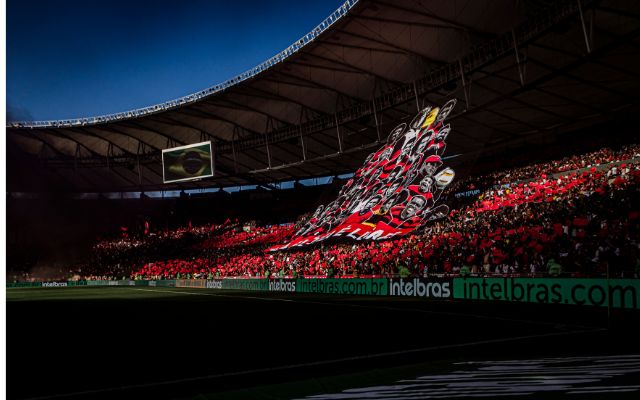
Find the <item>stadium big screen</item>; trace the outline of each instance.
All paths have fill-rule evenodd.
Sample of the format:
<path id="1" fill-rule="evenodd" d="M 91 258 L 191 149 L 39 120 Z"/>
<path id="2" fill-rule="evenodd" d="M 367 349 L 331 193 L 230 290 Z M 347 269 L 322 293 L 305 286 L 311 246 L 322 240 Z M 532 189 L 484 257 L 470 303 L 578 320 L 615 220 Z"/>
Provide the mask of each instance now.
<path id="1" fill-rule="evenodd" d="M 198 143 L 179 147 L 165 149 L 162 151 L 163 173 L 163 179 L 164 183 L 168 183 L 195 180 L 213 176 L 214 173 L 211 141 Z"/>

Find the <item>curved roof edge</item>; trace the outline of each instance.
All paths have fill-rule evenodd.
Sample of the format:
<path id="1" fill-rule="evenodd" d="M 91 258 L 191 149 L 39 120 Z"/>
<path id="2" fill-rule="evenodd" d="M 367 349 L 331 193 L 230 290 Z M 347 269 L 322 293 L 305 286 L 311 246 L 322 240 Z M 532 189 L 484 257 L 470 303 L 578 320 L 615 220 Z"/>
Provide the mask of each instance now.
<path id="1" fill-rule="evenodd" d="M 305 46 L 343 17 L 357 4 L 360 0 L 346 0 L 344 3 L 311 31 L 279 53 L 258 65 L 221 83 L 192 94 L 158 104 L 132 110 L 116 113 L 90 117 L 71 119 L 40 121 L 7 121 L 7 127 L 20 128 L 39 128 L 80 126 L 104 123 L 138 117 L 171 109 L 195 102 L 205 97 L 215 94 L 255 76 L 264 71 L 285 60 Z"/>

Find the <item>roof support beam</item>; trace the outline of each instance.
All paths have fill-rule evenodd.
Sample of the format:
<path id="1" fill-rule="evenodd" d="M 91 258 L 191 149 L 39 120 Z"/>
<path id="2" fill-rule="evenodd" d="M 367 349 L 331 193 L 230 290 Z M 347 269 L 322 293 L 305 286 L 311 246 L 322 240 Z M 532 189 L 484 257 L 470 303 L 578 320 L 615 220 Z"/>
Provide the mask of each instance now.
<path id="1" fill-rule="evenodd" d="M 590 104 L 573 98 L 570 98 L 559 93 L 548 90 L 541 87 L 536 87 L 532 89 L 543 94 L 574 104 L 575 104 L 588 109 L 593 112 L 599 112 L 602 110 Z M 478 71 L 478 72 L 490 77 L 500 79 L 511 83 L 518 84 L 519 82 L 513 79 L 497 74 L 491 74 L 485 71 Z"/>
<path id="2" fill-rule="evenodd" d="M 556 69 L 530 56 L 528 58 L 528 62 L 530 62 L 540 66 L 552 72 L 553 75 L 561 75 L 580 83 L 589 85 L 608 93 L 613 94 L 624 99 L 628 101 L 633 101 L 627 94 L 615 89 L 608 86 L 603 85 L 593 81 L 588 81 L 575 75 L 564 69 Z"/>
<path id="3" fill-rule="evenodd" d="M 109 140 L 103 136 L 95 135 L 87 129 L 91 127 L 86 127 L 84 128 L 65 128 L 65 129 L 82 134 L 101 139 L 108 142 L 109 146 L 107 154 L 107 162 L 109 168 L 109 147 L 113 152 L 113 147 L 115 147 L 122 151 L 126 156 L 131 157 L 136 157 L 136 159 L 139 159 L 139 154 L 135 154 L 125 149 L 114 142 Z M 141 144 L 147 146 L 154 148 L 154 146 L 143 142 L 137 138 L 133 137 L 134 139 L 138 140 L 138 150 Z M 148 169 L 152 171 L 156 176 L 162 177 L 162 175 L 151 168 L 147 165 L 145 165 Z M 120 132 L 116 131 L 115 134 L 121 134 Z M 155 148 L 156 151 L 160 151 L 160 149 Z M 102 127 L 100 129 L 109 130 Z"/>
<path id="4" fill-rule="evenodd" d="M 282 147 L 281 145 L 276 144 L 272 146 L 275 147 L 279 150 L 284 152 L 285 153 L 293 156 L 296 160 L 299 156 Z M 301 164 L 299 169 L 306 175 L 311 173 L 304 167 L 304 164 Z M 287 162 L 281 160 L 283 164 L 286 164 Z"/>
<path id="5" fill-rule="evenodd" d="M 514 138 L 514 134 L 505 130 L 491 126 L 483 122 L 465 115 L 465 119 L 466 119 L 478 125 L 488 129 L 488 130 L 500 132 L 501 134 L 510 138 Z M 456 135 L 460 134 L 462 136 L 467 139 L 469 139 L 477 143 L 483 143 L 482 141 L 473 136 L 460 131 L 457 127 L 454 130 Z M 443 95 L 443 97 L 451 98 L 455 98 L 459 103 L 463 100 L 457 96 Z M 431 103 L 437 103 L 432 101 L 428 101 Z M 428 98 L 425 99 L 429 100 Z"/>
<path id="6" fill-rule="evenodd" d="M 337 90 L 312 80 L 303 78 L 279 71 L 275 72 L 283 76 L 295 79 L 299 81 L 307 82 L 312 85 L 318 88 L 330 91 L 335 93 L 339 96 L 341 96 L 350 100 L 354 103 L 360 103 L 369 102 L 369 100 L 362 98 L 357 98 L 353 96 Z M 330 114 L 320 111 L 312 110 L 321 115 L 327 116 Z M 381 116 L 384 116 L 384 111 L 380 112 Z M 295 85 L 295 83 L 291 83 L 289 84 Z"/>
<path id="7" fill-rule="evenodd" d="M 172 116 L 169 116 L 165 114 L 153 116 L 156 118 L 161 117 L 162 119 L 158 121 L 166 124 L 170 124 L 174 126 L 185 126 L 190 128 L 199 132 L 203 132 L 206 130 L 204 129 L 192 124 L 189 122 L 173 118 Z"/>
<path id="8" fill-rule="evenodd" d="M 119 145 L 103 136 L 95 134 L 87 130 L 92 127 L 85 127 L 83 128 L 57 128 L 60 129 L 65 129 L 69 131 L 87 136 L 101 140 L 107 142 L 110 147 L 112 151 L 114 146 L 115 147 L 122 151 L 126 155 L 133 155 L 134 153 L 130 151 L 125 149 Z"/>
<path id="9" fill-rule="evenodd" d="M 78 141 L 73 139 L 69 136 L 65 134 L 60 130 L 56 130 L 48 129 L 54 131 L 58 136 L 66 138 L 72 140 L 74 140 L 79 147 L 82 147 L 95 157 L 100 158 L 104 157 L 88 147 L 82 143 Z M 110 169 L 111 172 L 119 176 L 120 178 L 133 185 L 135 185 L 135 183 L 114 169 Z"/>
<path id="10" fill-rule="evenodd" d="M 104 156 L 91 149 L 86 145 L 70 135 L 65 133 L 63 130 L 59 129 L 46 128 L 45 131 L 50 134 L 56 136 L 75 142 L 79 146 L 83 148 L 92 154 L 101 158 Z"/>
<path id="11" fill-rule="evenodd" d="M 379 44 L 383 45 L 396 50 L 401 51 L 408 55 L 412 55 L 429 63 L 437 65 L 437 66 L 446 64 L 445 60 L 439 60 L 416 51 L 396 44 L 385 40 L 376 39 L 369 36 L 363 35 L 348 31 L 340 29 L 335 28 L 336 31 L 341 33 L 347 35 Z"/>
<path id="12" fill-rule="evenodd" d="M 324 45 L 329 46 L 334 46 L 353 49 L 360 50 L 368 52 L 372 51 L 375 52 L 390 54 L 395 55 L 406 55 L 406 51 L 387 49 L 383 49 L 375 47 L 367 46 L 362 46 L 351 44 L 342 43 L 334 42 L 328 40 L 322 39 L 316 39 L 315 41 Z"/>
<path id="13" fill-rule="evenodd" d="M 88 147 L 82 142 L 80 141 L 76 138 L 71 135 L 65 134 L 64 133 L 61 129 L 45 128 L 44 127 L 43 131 L 50 135 L 55 136 L 74 142 L 75 144 L 80 146 L 88 151 L 93 154 L 99 154 Z"/>
<path id="14" fill-rule="evenodd" d="M 234 159 L 233 161 L 234 163 L 234 171 L 233 173 L 229 173 L 229 175 L 240 175 L 242 174 L 238 174 L 237 166 L 239 165 L 239 166 L 244 168 L 248 171 L 252 169 L 253 168 L 239 161 Z M 230 158 L 225 154 L 220 154 L 218 155 L 219 159 L 221 159 L 226 158 L 226 159 Z"/>
<path id="15" fill-rule="evenodd" d="M 414 9 L 402 6 L 397 3 L 390 3 L 379 0 L 372 0 L 373 3 L 383 6 L 400 10 L 408 13 L 443 22 L 450 25 L 452 28 L 456 28 L 485 38 L 492 38 L 496 36 L 491 33 L 482 31 L 469 25 L 468 25 L 439 16 L 433 14 L 428 12 L 424 12 Z"/>
<path id="16" fill-rule="evenodd" d="M 463 114 L 452 115 L 449 119 L 453 119 L 463 116 L 468 116 L 469 114 L 478 112 L 491 106 L 507 99 L 511 99 L 518 95 L 541 85 L 545 82 L 549 81 L 559 75 L 566 75 L 576 78 L 567 72 L 589 61 L 594 58 L 610 51 L 627 41 L 632 40 L 640 34 L 640 27 L 626 35 L 622 40 L 610 43 L 602 47 L 594 49 L 591 53 L 585 56 L 559 68 L 552 68 L 529 57 L 528 62 L 540 63 L 544 67 L 550 71 L 549 73 L 529 82 L 523 87 L 519 87 L 511 92 L 502 94 L 499 96 L 480 105 L 468 110 Z M 584 81 L 584 83 L 593 85 L 593 82 Z M 621 95 L 626 98 L 626 95 Z"/>
<path id="17" fill-rule="evenodd" d="M 330 144 L 321 139 L 320 136 L 324 137 L 328 135 L 313 134 L 315 135 L 308 135 L 307 137 L 308 141 L 310 139 L 315 141 L 319 143 L 323 146 L 331 150 L 335 150 L 335 146 L 334 144 Z"/>
<path id="18" fill-rule="evenodd" d="M 290 156 L 295 159 L 296 159 L 300 156 L 298 155 L 300 154 L 291 152 L 289 149 L 283 146 L 283 143 L 280 143 L 276 144 L 272 144 L 272 147 Z"/>
<path id="19" fill-rule="evenodd" d="M 261 97 L 266 99 L 279 101 L 287 103 L 291 103 L 308 110 L 312 111 L 317 114 L 324 115 L 328 115 L 324 111 L 316 109 L 304 104 L 297 100 L 287 97 L 259 88 L 255 86 L 243 85 L 244 88 L 260 93 L 263 96 L 248 93 L 247 95 L 252 96 Z"/>
<path id="20" fill-rule="evenodd" d="M 77 130 L 81 130 L 87 132 L 91 132 L 90 128 L 94 130 L 96 129 L 124 136 L 130 138 L 134 140 L 138 143 L 143 143 L 149 147 L 157 151 L 161 151 L 158 147 L 150 143 L 144 141 L 139 137 L 117 128 L 115 125 L 111 125 L 107 126 L 102 126 L 98 127 L 94 126 L 89 126 L 82 128 L 74 128 Z M 126 152 L 131 155 L 135 155 L 135 153 L 131 151 Z M 97 137 L 103 138 L 103 136 L 97 135 L 92 136 Z M 117 146 L 119 148 L 124 151 L 123 147 Z"/>
<path id="21" fill-rule="evenodd" d="M 570 119 L 565 116 L 552 111 L 534 104 L 520 100 L 516 96 L 512 96 L 506 100 L 517 103 L 525 107 L 531 108 L 540 112 L 550 115 L 563 121 L 567 123 Z M 480 83 L 476 82 L 475 84 L 485 90 L 500 96 L 503 96 L 503 93 L 500 92 Z"/>
<path id="22" fill-rule="evenodd" d="M 398 20 L 396 19 L 361 15 L 357 14 L 351 14 L 350 17 L 357 20 L 374 21 L 384 23 L 406 26 L 412 25 L 426 28 L 437 29 L 453 30 L 461 32 L 468 32 L 468 30 L 457 25 L 445 24 L 436 24 L 417 21 L 405 20 Z M 414 11 L 413 14 L 417 14 Z"/>
<path id="23" fill-rule="evenodd" d="M 180 127 L 186 127 L 198 132 L 199 135 L 204 135 L 212 139 L 215 137 L 212 134 L 207 132 L 203 129 L 196 127 L 196 126 L 184 121 L 180 121 L 173 118 L 167 116 L 163 114 L 164 115 L 154 115 L 153 120 L 154 122 L 166 125 Z"/>
<path id="24" fill-rule="evenodd" d="M 233 126 L 236 126 L 240 129 L 251 134 L 260 135 L 260 133 L 252 129 L 243 126 L 226 118 L 220 116 L 212 113 L 208 110 L 203 110 L 199 108 L 187 108 L 173 111 L 177 113 L 200 118 L 204 118 L 209 120 L 220 121 L 227 123 Z"/>
<path id="25" fill-rule="evenodd" d="M 58 154 L 62 158 L 67 158 L 72 157 L 61 152 L 57 147 L 50 143 L 41 136 L 36 135 L 34 131 L 30 130 L 23 130 L 17 129 L 12 132 L 22 136 L 34 140 L 41 142 L 42 144 L 51 149 L 54 153 Z M 77 141 L 76 144 L 77 146 Z"/>
<path id="26" fill-rule="evenodd" d="M 348 74 L 357 74 L 359 75 L 363 73 L 356 71 L 352 69 L 340 68 L 335 66 L 321 65 L 300 61 L 293 61 L 289 63 L 293 65 L 298 65 L 302 67 L 311 68 L 326 71 L 330 71 Z"/>
<path id="27" fill-rule="evenodd" d="M 331 58 L 322 56 L 308 51 L 302 50 L 306 56 L 311 56 L 316 58 L 330 63 L 334 63 L 342 66 L 347 67 L 351 70 L 351 73 L 356 73 L 365 74 L 391 83 L 398 86 L 404 83 L 388 77 L 385 77 L 369 70 L 364 69 L 348 63 Z M 322 68 L 322 66 L 313 65 Z M 330 51 L 334 54 L 331 50 L 328 49 L 326 50 Z"/>
<path id="28" fill-rule="evenodd" d="M 607 63 L 599 60 L 591 60 L 592 63 L 603 67 L 622 74 L 636 78 L 638 78 L 640 75 L 632 71 L 616 66 Z M 535 43 L 531 45 L 533 46 L 561 54 L 567 56 L 572 57 L 575 59 L 579 59 L 583 55 L 573 53 L 568 51 L 550 46 L 543 44 Z M 606 33 L 614 37 L 614 40 L 619 36 L 611 34 L 607 31 Z"/>
<path id="29" fill-rule="evenodd" d="M 295 82 L 280 80 L 273 79 L 265 77 L 266 78 L 262 78 L 263 81 L 273 83 L 280 85 L 286 85 L 305 88 L 310 89 L 321 89 L 317 86 L 308 84 L 304 84 L 300 82 Z M 294 64 L 298 65 L 302 64 L 296 63 Z M 275 74 L 278 71 L 274 71 Z"/>
<path id="30" fill-rule="evenodd" d="M 177 139 L 173 136 L 150 128 L 141 124 L 141 123 L 130 121 L 125 122 L 121 122 L 120 124 L 115 124 L 115 126 L 122 125 L 131 127 L 139 130 L 148 131 L 161 136 L 169 140 L 171 140 L 181 145 L 186 145 L 186 143 L 182 141 Z"/>
<path id="31" fill-rule="evenodd" d="M 228 99 L 229 95 L 228 97 L 220 100 L 232 105 L 224 104 L 219 102 L 209 103 L 214 106 L 219 107 L 250 112 L 257 113 L 266 117 L 272 119 L 282 125 L 295 125 L 292 123 L 284 120 L 266 112 L 256 108 L 251 108 L 247 106 L 232 100 Z"/>
<path id="32" fill-rule="evenodd" d="M 250 86 L 244 86 L 250 89 L 264 94 L 264 96 L 259 95 L 255 94 L 247 94 L 251 96 L 263 97 L 269 99 L 274 99 L 295 104 L 299 106 L 303 109 L 309 110 L 321 116 L 328 117 L 331 115 L 319 109 L 311 108 L 295 100 L 285 97 L 281 95 L 272 93 L 259 88 L 253 86 L 249 87 Z"/>
<path id="33" fill-rule="evenodd" d="M 308 85 L 298 85 L 306 88 L 309 84 L 318 89 L 325 90 L 351 99 L 355 101 L 364 101 L 367 99 L 358 98 L 337 89 L 308 78 L 305 78 L 287 73 L 282 71 L 275 71 L 276 74 L 293 79 L 298 82 L 304 83 Z M 296 85 L 296 83 L 292 82 L 286 82 L 292 85 Z"/>

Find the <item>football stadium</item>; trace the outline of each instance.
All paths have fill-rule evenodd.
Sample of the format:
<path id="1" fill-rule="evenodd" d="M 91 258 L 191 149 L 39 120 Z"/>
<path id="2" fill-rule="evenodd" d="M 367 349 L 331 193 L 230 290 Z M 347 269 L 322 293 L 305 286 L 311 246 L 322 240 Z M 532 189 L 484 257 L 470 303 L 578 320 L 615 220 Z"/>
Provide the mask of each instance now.
<path id="1" fill-rule="evenodd" d="M 116 113 L 44 120 L 6 116 L 6 396 L 13 399 L 436 399 L 447 398 L 640 399 L 640 134 L 637 126 L 640 104 L 640 2 L 632 0 L 348 0 L 313 22 L 313 28 L 263 60 L 183 97 Z"/>

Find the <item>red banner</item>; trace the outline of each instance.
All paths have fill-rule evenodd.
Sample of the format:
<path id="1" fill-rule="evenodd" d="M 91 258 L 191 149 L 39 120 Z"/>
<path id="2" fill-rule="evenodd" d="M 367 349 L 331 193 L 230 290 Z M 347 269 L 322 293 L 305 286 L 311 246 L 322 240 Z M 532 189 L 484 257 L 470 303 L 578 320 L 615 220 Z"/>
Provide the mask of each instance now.
<path id="1" fill-rule="evenodd" d="M 449 211 L 447 205 L 436 205 L 443 191 L 456 175 L 451 168 L 443 167 L 442 156 L 446 147 L 446 139 L 451 129 L 445 120 L 455 106 L 457 100 L 450 100 L 441 108 L 426 108 L 416 115 L 409 125 L 402 123 L 391 131 L 385 145 L 367 157 L 363 165 L 341 189 L 337 199 L 325 206 L 320 206 L 309 220 L 296 233 L 290 242 L 268 249 L 274 251 L 308 245 L 336 237 L 345 237 L 355 240 L 380 240 L 405 235 L 429 221 L 447 216 Z"/>

